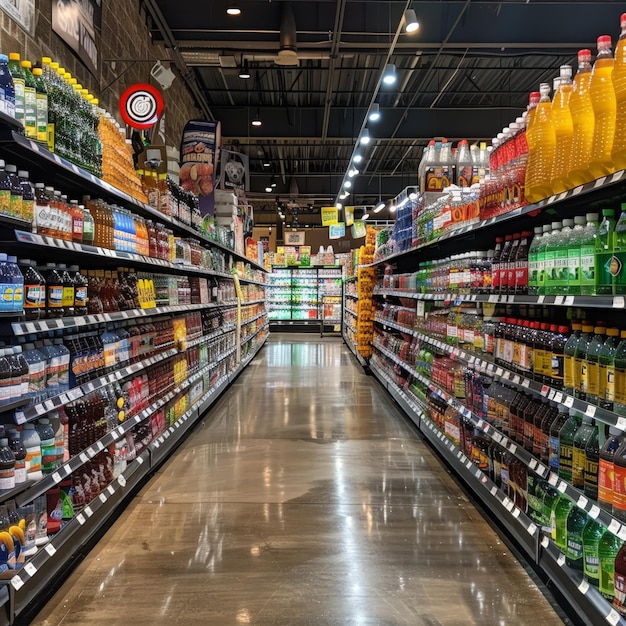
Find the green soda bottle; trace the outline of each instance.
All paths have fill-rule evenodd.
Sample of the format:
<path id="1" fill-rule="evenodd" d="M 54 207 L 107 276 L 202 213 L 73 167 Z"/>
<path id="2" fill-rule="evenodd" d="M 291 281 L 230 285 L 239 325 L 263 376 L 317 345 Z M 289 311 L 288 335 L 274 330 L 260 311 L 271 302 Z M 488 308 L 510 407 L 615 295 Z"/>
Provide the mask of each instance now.
<path id="1" fill-rule="evenodd" d="M 584 321 L 582 327 L 582 332 L 576 346 L 574 361 L 574 396 L 582 400 L 586 400 L 587 396 L 587 385 L 588 381 L 587 374 L 587 357 L 588 349 L 592 339 L 592 335 L 594 328 L 593 324 Z"/>
<path id="2" fill-rule="evenodd" d="M 605 342 L 606 332 L 606 328 L 599 323 L 594 329 L 594 335 L 590 343 L 587 351 L 586 376 L 586 397 L 588 402 L 599 405 L 600 389 L 600 368 L 599 357 Z"/>
<path id="3" fill-rule="evenodd" d="M 571 568 L 582 572 L 584 568 L 583 549 L 583 531 L 589 517 L 585 511 L 574 505 L 568 513 L 566 524 L 567 531 L 566 540 L 566 562 Z"/>
<path id="4" fill-rule="evenodd" d="M 584 490 L 584 480 L 586 461 L 586 448 L 589 440 L 593 434 L 594 428 L 593 422 L 591 417 L 585 415 L 580 426 L 573 437 L 572 458 L 572 478 L 571 482 L 573 486 L 580 490 Z"/>
<path id="5" fill-rule="evenodd" d="M 614 566 L 616 558 L 622 547 L 624 542 L 611 532 L 607 530 L 603 535 L 598 544 L 599 572 L 599 590 L 603 597 L 612 602 L 614 597 Z"/>
<path id="6" fill-rule="evenodd" d="M 566 294 L 568 286 L 569 260 L 569 250 L 572 243 L 572 237 L 574 233 L 574 228 L 575 222 L 571 219 L 564 219 L 562 223 L 562 228 L 559 235 L 555 241 L 555 267 L 553 287 L 555 294 Z"/>
<path id="7" fill-rule="evenodd" d="M 25 133 L 28 138 L 33 139 L 37 139 L 37 105 L 35 80 L 31 70 L 32 66 L 31 61 L 23 60 L 21 64 L 25 84 L 24 91 L 24 119 Z"/>
<path id="8" fill-rule="evenodd" d="M 570 512 L 575 505 L 573 501 L 565 495 L 561 495 L 558 500 L 552 512 L 551 519 L 551 537 L 559 549 L 565 554 L 567 549 L 567 520 Z"/>
<path id="9" fill-rule="evenodd" d="M 597 587 L 599 586 L 599 571 L 600 567 L 599 556 L 599 543 L 607 530 L 604 526 L 587 516 L 588 520 L 583 530 L 582 536 L 583 546 L 583 571 L 585 576 L 589 583 Z"/>
<path id="10" fill-rule="evenodd" d="M 598 225 L 599 215 L 596 213 L 588 213 L 586 216 L 586 224 L 579 240 L 580 246 L 580 293 L 583 295 L 594 295 L 596 292 L 595 267 L 595 252 L 596 240 L 598 232 Z"/>
<path id="11" fill-rule="evenodd" d="M 41 68 L 34 68 L 33 73 L 36 89 L 36 105 L 37 131 L 36 135 L 37 141 L 42 142 L 47 144 L 48 140 L 48 96 L 47 87 L 43 79 L 43 72 Z"/>
<path id="12" fill-rule="evenodd" d="M 623 265 L 626 264 L 626 203 L 622 203 L 620 217 L 615 227 L 614 238 L 614 253 L 611 262 L 611 273 L 613 280 L 613 293 L 619 295 L 626 294 L 626 267 Z"/>
<path id="13" fill-rule="evenodd" d="M 560 492 L 555 488 L 548 484 L 545 488 L 542 504 L 542 525 L 544 530 L 551 531 L 551 521 L 555 506 L 560 496 Z"/>
<path id="14" fill-rule="evenodd" d="M 563 222 L 551 222 L 552 230 L 546 240 L 545 261 L 545 295 L 554 295 L 558 293 L 557 287 L 559 282 L 560 272 L 560 268 L 557 264 L 558 253 L 560 246 L 561 231 L 563 226 Z"/>
<path id="15" fill-rule="evenodd" d="M 603 219 L 598 229 L 595 248 L 595 266 L 596 294 L 601 295 L 608 295 L 612 294 L 613 288 L 613 273 L 615 269 L 612 265 L 614 242 L 615 218 L 614 220 L 615 211 L 612 209 L 606 209 L 602 211 Z"/>
<path id="16" fill-rule="evenodd" d="M 618 328 L 607 328 L 607 338 L 599 354 L 599 391 L 598 398 L 600 407 L 612 411 L 614 407 L 615 391 L 615 355 L 617 347 L 619 332 Z"/>
<path id="17" fill-rule="evenodd" d="M 558 473 L 559 477 L 567 482 L 572 483 L 573 455 L 574 441 L 574 437 L 581 425 L 581 420 L 576 410 L 572 408 L 569 411 L 569 417 L 563 425 L 559 433 L 559 466 Z"/>
<path id="18" fill-rule="evenodd" d="M 597 502 L 598 496 L 599 462 L 600 445 L 599 447 L 599 429 L 597 424 L 595 424 L 592 433 L 587 442 L 585 449 L 584 487 L 583 491 L 586 497 Z"/>
<path id="19" fill-rule="evenodd" d="M 13 79 L 15 92 L 15 119 L 24 125 L 25 106 L 24 99 L 25 80 L 20 61 L 20 53 L 10 53 L 8 67 Z"/>
<path id="20" fill-rule="evenodd" d="M 542 295 L 546 293 L 545 289 L 546 283 L 546 252 L 551 234 L 552 226 L 549 224 L 542 227 L 543 234 L 541 240 L 537 253 L 537 294 Z"/>
<path id="21" fill-rule="evenodd" d="M 528 251 L 528 295 L 537 295 L 538 291 L 539 269 L 539 261 L 538 257 L 543 237 L 543 227 L 534 227 L 534 236 Z"/>
<path id="22" fill-rule="evenodd" d="M 572 295 L 577 295 L 581 293 L 581 247 L 585 232 L 585 226 L 587 222 L 585 216 L 576 216 L 574 219 L 574 227 L 569 238 L 569 244 L 567 252 L 568 256 L 568 261 L 566 269 L 566 278 L 565 293 Z"/>

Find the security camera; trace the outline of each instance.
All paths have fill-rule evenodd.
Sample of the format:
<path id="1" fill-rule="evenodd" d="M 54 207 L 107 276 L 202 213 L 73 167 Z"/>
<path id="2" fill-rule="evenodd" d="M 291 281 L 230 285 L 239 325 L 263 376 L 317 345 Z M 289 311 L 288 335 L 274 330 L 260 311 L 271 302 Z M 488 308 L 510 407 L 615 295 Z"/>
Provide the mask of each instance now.
<path id="1" fill-rule="evenodd" d="M 157 61 L 150 71 L 151 76 L 157 81 L 163 90 L 168 89 L 171 85 L 175 78 L 175 75 L 172 70 L 162 65 L 160 61 Z"/>

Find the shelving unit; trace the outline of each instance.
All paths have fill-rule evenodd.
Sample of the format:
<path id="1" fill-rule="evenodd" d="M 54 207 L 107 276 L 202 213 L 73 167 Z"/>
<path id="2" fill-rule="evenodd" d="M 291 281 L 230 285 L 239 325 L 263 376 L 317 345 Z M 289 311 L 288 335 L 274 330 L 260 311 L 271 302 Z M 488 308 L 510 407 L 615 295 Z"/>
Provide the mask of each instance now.
<path id="1" fill-rule="evenodd" d="M 567 308 L 602 310 L 615 319 L 625 307 L 625 296 L 533 295 L 442 291 L 437 293 L 418 293 L 409 290 L 382 288 L 382 275 L 373 296 L 381 305 L 374 318 L 375 332 L 374 353 L 368 365 L 374 375 L 445 460 L 467 484 L 489 513 L 503 525 L 529 559 L 545 572 L 573 608 L 588 623 L 626 625 L 626 621 L 579 572 L 569 567 L 564 556 L 546 531 L 498 487 L 430 417 L 425 397 L 436 398 L 441 405 L 451 407 L 461 421 L 520 462 L 529 474 L 547 483 L 570 498 L 577 506 L 619 538 L 626 541 L 626 525 L 599 507 L 595 501 L 551 471 L 549 466 L 503 432 L 494 424 L 474 413 L 460 400 L 430 378 L 429 369 L 404 361 L 396 351 L 414 341 L 433 354 L 451 356 L 458 362 L 485 376 L 498 377 L 509 386 L 539 399 L 545 399 L 570 407 L 602 424 L 626 430 L 626 417 L 566 393 L 561 389 L 534 379 L 532 371 L 518 371 L 514 365 L 498 362 L 491 356 L 465 344 L 457 345 L 446 336 L 432 334 L 424 330 L 420 321 L 429 307 L 456 307 L 468 303 L 499 305 L 509 311 L 519 307 L 557 308 L 561 317 Z M 506 214 L 447 232 L 440 237 L 401 253 L 389 254 L 366 267 L 379 270 L 393 266 L 393 274 L 415 271 L 417 262 L 447 257 L 466 245 L 476 249 L 488 248 L 496 236 L 515 229 L 525 229 L 553 220 L 551 213 L 558 211 L 559 217 L 568 217 L 588 211 L 615 198 L 621 199 L 626 193 L 625 172 L 621 171 L 612 175 Z M 415 327 L 397 322 L 393 310 L 410 309 L 416 316 Z M 386 337 L 393 338 L 394 352 L 385 347 Z M 389 320 L 383 313 L 382 303 L 394 304 L 383 309 L 394 318 Z M 346 304 L 346 317 L 353 314 L 355 307 Z M 347 343 L 354 352 L 351 337 L 344 334 Z"/>
<path id="2" fill-rule="evenodd" d="M 70 405 L 103 388 L 131 381 L 142 375 L 147 379 L 160 367 L 167 365 L 174 374 L 165 387 L 149 396 L 149 405 L 125 417 L 114 427 L 38 480 L 32 480 L 0 493 L 0 503 L 14 499 L 18 507 L 28 504 L 69 478 L 140 428 L 149 434 L 138 444 L 121 473 L 84 506 L 77 506 L 75 515 L 10 578 L 0 582 L 0 623 L 10 623 L 47 588 L 52 578 L 68 568 L 77 553 L 107 522 L 133 493 L 134 489 L 164 461 L 189 432 L 194 423 L 202 416 L 246 367 L 263 346 L 268 334 L 263 266 L 240 255 L 202 233 L 141 203 L 24 137 L 0 116 L 0 156 L 31 171 L 31 180 L 53 184 L 71 196 L 89 193 L 165 225 L 178 236 L 193 239 L 208 249 L 216 248 L 226 255 L 228 271 L 220 271 L 60 240 L 30 232 L 30 223 L 12 217 L 0 216 L 0 235 L 4 250 L 44 261 L 70 261 L 84 267 L 114 270 L 121 266 L 172 276 L 193 276 L 206 277 L 221 285 L 234 282 L 230 268 L 238 273 L 242 285 L 241 298 L 229 299 L 208 295 L 209 300 L 192 303 L 27 321 L 18 313 L 0 316 L 0 334 L 6 342 L 17 344 L 54 337 L 96 336 L 105 330 L 131 328 L 163 320 L 181 320 L 194 313 L 203 328 L 187 329 L 188 338 L 160 345 L 136 360 L 97 371 L 91 379 L 70 386 L 67 390 L 34 403 L 28 398 L 0 404 L 0 422 L 10 425 L 32 421 Z M 187 376 L 176 381 L 174 365 L 182 359 L 187 365 Z M 154 418 L 161 413 L 164 425 L 157 428 Z M 190 360 L 194 354 L 204 354 L 196 360 Z"/>

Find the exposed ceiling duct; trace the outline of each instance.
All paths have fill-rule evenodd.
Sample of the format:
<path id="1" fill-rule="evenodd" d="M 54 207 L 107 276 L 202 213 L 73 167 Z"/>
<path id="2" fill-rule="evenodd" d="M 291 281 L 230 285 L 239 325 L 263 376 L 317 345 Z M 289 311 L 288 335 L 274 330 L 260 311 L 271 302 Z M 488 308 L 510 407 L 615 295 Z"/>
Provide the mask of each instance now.
<path id="1" fill-rule="evenodd" d="M 299 66 L 299 61 L 297 53 L 296 23 L 291 2 L 281 2 L 281 9 L 280 38 L 280 48 L 274 63 L 283 66 Z"/>

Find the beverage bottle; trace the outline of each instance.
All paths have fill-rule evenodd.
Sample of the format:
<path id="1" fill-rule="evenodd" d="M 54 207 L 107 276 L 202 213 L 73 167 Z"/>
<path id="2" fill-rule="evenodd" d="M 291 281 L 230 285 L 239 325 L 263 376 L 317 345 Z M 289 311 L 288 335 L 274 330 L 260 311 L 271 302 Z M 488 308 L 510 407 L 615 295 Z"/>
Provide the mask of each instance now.
<path id="1" fill-rule="evenodd" d="M 611 295 L 613 291 L 613 272 L 617 270 L 613 260 L 615 222 L 614 218 L 615 212 L 613 209 L 605 209 L 602 211 L 603 219 L 598 229 L 595 248 L 595 264 L 596 294 L 601 295 Z"/>
<path id="2" fill-rule="evenodd" d="M 48 94 L 47 87 L 43 79 L 43 72 L 42 68 L 35 68 L 32 70 L 36 92 L 36 140 L 47 145 L 48 139 Z"/>
<path id="3" fill-rule="evenodd" d="M 34 216 L 35 192 L 34 188 L 29 180 L 29 172 L 21 169 L 18 173 L 18 178 L 22 189 L 21 218 L 32 223 Z"/>
<path id="4" fill-rule="evenodd" d="M 607 410 L 613 411 L 615 396 L 615 355 L 617 347 L 619 332 L 618 328 L 607 328 L 607 338 L 599 354 L 599 406 Z"/>
<path id="5" fill-rule="evenodd" d="M 56 445 L 55 434 L 49 419 L 45 418 L 41 418 L 37 423 L 36 428 L 39 435 L 42 461 L 42 471 L 44 475 L 50 473 L 55 469 L 56 459 Z"/>
<path id="6" fill-rule="evenodd" d="M 568 258 L 566 272 L 566 283 L 564 286 L 564 293 L 571 295 L 578 295 L 581 291 L 581 248 L 582 242 L 585 236 L 585 228 L 587 221 L 584 216 L 576 216 L 574 219 L 574 226 L 573 230 L 570 234 L 568 248 Z M 591 258 L 593 263 L 593 255 Z"/>
<path id="7" fill-rule="evenodd" d="M 582 533 L 583 553 L 583 570 L 585 577 L 589 583 L 597 587 L 599 586 L 600 567 L 599 554 L 599 544 L 605 532 L 607 532 L 606 528 L 587 515 L 588 519 Z"/>
<path id="8" fill-rule="evenodd" d="M 574 505 L 568 513 L 566 521 L 566 548 L 565 552 L 567 565 L 576 571 L 583 571 L 584 567 L 583 550 L 583 531 L 587 523 L 590 518 L 585 511 Z"/>
<path id="9" fill-rule="evenodd" d="M 603 597 L 612 603 L 614 597 L 614 579 L 615 563 L 624 542 L 608 530 L 603 535 L 598 545 L 599 571 L 599 590 Z"/>
<path id="10" fill-rule="evenodd" d="M 506 235 L 504 239 L 504 243 L 502 247 L 502 250 L 499 261 L 497 265 L 497 270 L 498 276 L 494 278 L 494 291 L 496 283 L 499 289 L 499 293 L 506 293 L 508 288 L 508 266 L 509 258 L 513 242 L 513 235 Z"/>
<path id="11" fill-rule="evenodd" d="M 558 499 L 551 514 L 551 535 L 553 540 L 562 553 L 566 554 L 567 546 L 567 519 L 571 510 L 575 506 L 573 501 L 563 493 Z"/>
<path id="12" fill-rule="evenodd" d="M 586 497 L 595 501 L 598 499 L 599 454 L 600 450 L 599 445 L 599 431 L 597 423 L 593 429 L 592 433 L 587 442 L 585 449 L 584 489 L 583 490 Z"/>
<path id="13" fill-rule="evenodd" d="M 578 51 L 578 70 L 573 82 L 572 91 L 570 98 L 570 110 L 573 125 L 572 142 L 568 172 L 569 187 L 576 187 L 592 180 L 593 176 L 588 167 L 591 156 L 595 124 L 594 113 L 590 95 L 591 67 L 591 51 L 587 49 Z"/>
<path id="14" fill-rule="evenodd" d="M 613 255 L 611 258 L 609 272 L 612 278 L 613 288 L 613 294 L 626 294 L 626 269 L 623 267 L 626 262 L 626 203 L 622 203 L 621 208 L 621 213 L 615 227 L 613 239 L 614 244 L 613 251 Z"/>
<path id="15" fill-rule="evenodd" d="M 24 304 L 24 278 L 17 264 L 17 258 L 14 256 L 8 256 L 7 259 L 8 270 L 10 274 L 12 282 L 13 295 L 12 310 L 18 312 L 22 312 Z"/>
<path id="16" fill-rule="evenodd" d="M 20 53 L 10 53 L 8 67 L 13 80 L 15 95 L 15 119 L 24 125 L 25 122 L 25 80 L 20 61 Z"/>
<path id="17" fill-rule="evenodd" d="M 524 184 L 526 200 L 530 201 L 526 190 L 530 187 L 532 188 L 536 187 L 537 175 L 537 159 L 538 155 L 537 148 L 537 127 L 536 123 L 537 107 L 541 98 L 541 92 L 531 92 L 529 95 L 529 101 L 526 113 L 526 140 L 528 148 L 528 153 Z"/>
<path id="18" fill-rule="evenodd" d="M 6 54 L 0 54 L 0 92 L 3 96 L 0 100 L 0 110 L 9 116 L 15 118 L 15 90 L 13 80 L 8 66 L 9 58 Z"/>
<path id="19" fill-rule="evenodd" d="M 596 291 L 595 268 L 595 253 L 596 239 L 598 235 L 598 223 L 599 215 L 596 213 L 587 213 L 585 217 L 586 224 L 578 240 L 580 248 L 579 252 L 580 256 L 580 267 L 579 271 L 580 281 L 580 293 L 583 295 L 594 295 Z"/>
<path id="20" fill-rule="evenodd" d="M 539 457 L 542 463 L 543 463 L 548 467 L 550 467 L 551 437 L 552 428 L 560 416 L 557 405 L 553 403 L 549 403 L 549 408 L 541 424 L 541 441 L 542 439 L 541 449 Z"/>
<path id="21" fill-rule="evenodd" d="M 72 220 L 72 241 L 76 243 L 83 243 L 84 223 L 84 215 L 83 211 L 78 204 L 78 201 L 72 200 L 70 203 L 70 213 Z"/>
<path id="22" fill-rule="evenodd" d="M 624 433 L 618 428 L 612 425 L 609 429 L 609 435 L 604 443 L 600 452 L 598 464 L 598 506 L 609 513 L 613 514 L 613 500 L 615 489 L 615 469 L 614 462 L 615 454 L 624 441 Z"/>
<path id="23" fill-rule="evenodd" d="M 574 396 L 586 402 L 588 390 L 587 363 L 587 354 L 590 343 L 592 339 L 592 334 L 595 327 L 589 322 L 583 320 L 582 332 L 576 345 L 576 349 L 574 359 Z"/>
<path id="24" fill-rule="evenodd" d="M 5 168 L 5 164 L 4 160 L 0 160 L 0 214 L 7 215 L 11 215 L 11 185 L 10 180 Z"/>
<path id="25" fill-rule="evenodd" d="M 549 326 L 546 322 L 542 324 L 539 324 L 539 329 L 535 334 L 533 348 L 533 380 L 540 382 L 544 382 L 544 373 L 546 368 L 547 352 L 547 334 L 549 331 Z"/>
<path id="26" fill-rule="evenodd" d="M 65 313 L 63 306 L 63 275 L 54 263 L 46 263 L 47 270 L 45 275 L 46 283 L 46 297 L 47 317 L 51 319 L 64 317 Z"/>
<path id="27" fill-rule="evenodd" d="M 613 496 L 613 516 L 622 522 L 626 522 L 626 441 L 616 451 L 613 459 L 614 469 L 614 480 L 613 485 L 614 489 Z"/>
<path id="28" fill-rule="evenodd" d="M 502 250 L 504 241 L 504 237 L 497 237 L 494 252 L 492 259 L 492 278 L 491 291 L 498 294 L 500 287 L 500 265 L 502 254 Z"/>
<path id="29" fill-rule="evenodd" d="M 456 171 L 455 184 L 460 187 L 470 187 L 472 183 L 473 169 L 472 160 L 467 140 L 461 140 L 458 144 L 457 150 Z"/>
<path id="30" fill-rule="evenodd" d="M 594 116 L 594 132 L 589 164 L 588 166 L 593 178 L 599 178 L 614 171 L 611 158 L 616 116 L 616 98 L 612 80 L 612 76 L 614 65 L 611 36 L 604 35 L 597 38 L 598 53 L 591 73 L 590 86 L 590 95 Z"/>
<path id="31" fill-rule="evenodd" d="M 59 366 L 58 367 L 58 374 L 59 394 L 69 390 L 69 371 L 71 354 L 68 348 L 64 344 L 62 339 L 59 338 L 54 340 L 54 346 L 55 350 L 58 355 Z"/>
<path id="32" fill-rule="evenodd" d="M 450 186 L 452 180 L 454 180 L 453 169 L 452 147 L 451 143 L 446 138 L 442 138 L 439 157 L 440 171 L 440 191 Z"/>
<path id="33" fill-rule="evenodd" d="M 32 231 L 43 235 L 47 235 L 51 227 L 50 200 L 45 190 L 45 185 L 42 183 L 35 183 L 35 198 Z"/>
<path id="34" fill-rule="evenodd" d="M 552 222 L 550 234 L 544 238 L 545 253 L 544 266 L 545 268 L 544 273 L 545 279 L 543 288 L 543 292 L 547 295 L 553 295 L 557 294 L 557 287 L 559 280 L 560 269 L 557 264 L 557 256 L 560 244 L 561 230 L 563 226 L 563 222 Z"/>
<path id="35" fill-rule="evenodd" d="M 558 474 L 560 478 L 572 484 L 573 467 L 574 437 L 581 425 L 581 420 L 575 409 L 570 409 L 569 414 L 569 418 L 563 425 L 559 433 L 559 463 Z"/>
<path id="36" fill-rule="evenodd" d="M 7 164 L 5 167 L 6 174 L 8 179 L 10 191 L 10 215 L 14 217 L 21 218 L 22 214 L 22 208 L 23 190 L 18 176 L 17 175 L 17 169 L 15 165 Z"/>
<path id="37" fill-rule="evenodd" d="M 611 157 L 615 169 L 620 170 L 626 168 L 626 113 L 625 109 L 626 105 L 626 14 L 622 14 L 620 18 L 621 33 L 615 51 L 615 62 L 612 77 L 612 81 L 615 93 L 616 105 L 615 131 L 614 136 Z"/>
<path id="38" fill-rule="evenodd" d="M 589 440 L 593 434 L 594 428 L 593 422 L 591 418 L 585 415 L 580 426 L 574 435 L 572 449 L 572 478 L 571 482 L 573 486 L 583 491 L 585 484 L 586 448 Z"/>
<path id="39" fill-rule="evenodd" d="M 570 161 L 573 127 L 572 117 L 569 106 L 572 89 L 572 67 L 568 65 L 561 65 L 558 87 L 555 91 L 552 104 L 552 118 L 554 126 L 556 143 L 554 160 L 552 168 L 551 188 L 553 194 L 559 194 L 569 188 L 566 168 Z"/>
<path id="40" fill-rule="evenodd" d="M 586 401 L 599 406 L 600 400 L 600 363 L 599 358 L 606 339 L 606 326 L 599 325 L 594 328 L 594 335 L 590 343 L 587 351 L 586 366 Z"/>
<path id="41" fill-rule="evenodd" d="M 575 365 L 576 347 L 580 338 L 583 324 L 576 321 L 572 321 L 572 331 L 564 347 L 564 372 L 563 391 L 573 396 L 576 390 Z"/>
<path id="42" fill-rule="evenodd" d="M 30 61 L 24 60 L 21 62 L 22 72 L 24 79 L 24 123 L 26 136 L 31 139 L 37 139 L 37 103 L 35 81 L 34 77 L 31 71 L 32 65 Z"/>
<path id="43" fill-rule="evenodd" d="M 435 144 L 434 140 L 431 140 L 428 145 L 424 148 L 422 156 L 420 163 L 418 167 L 418 177 L 420 188 L 420 192 L 423 194 L 426 190 L 426 169 L 430 146 Z M 139 170 L 138 173 L 143 185 L 143 170 Z"/>
<path id="44" fill-rule="evenodd" d="M 27 481 L 26 458 L 26 451 L 21 440 L 20 433 L 16 430 L 12 429 L 8 431 L 9 437 L 9 445 L 13 453 L 15 460 L 15 484 L 18 485 L 25 483 Z"/>
<path id="45" fill-rule="evenodd" d="M 614 387 L 615 391 L 614 408 L 615 413 L 621 416 L 626 416 L 626 331 L 620 331 L 620 341 L 615 351 L 614 360 Z"/>
<path id="46" fill-rule="evenodd" d="M 540 86 L 541 97 L 536 109 L 534 122 L 535 144 L 533 165 L 534 169 L 531 180 L 526 179 L 525 190 L 525 195 L 528 202 L 533 203 L 545 198 L 551 194 L 552 165 L 554 160 L 556 140 L 554 126 L 551 115 L 552 104 L 550 98 L 550 85 L 543 82 Z"/>
<path id="47" fill-rule="evenodd" d="M 542 232 L 543 232 L 537 253 L 537 294 L 541 295 L 545 294 L 546 282 L 546 254 L 550 238 L 552 234 L 552 224 L 542 226 Z"/>
<path id="48" fill-rule="evenodd" d="M 13 293 L 14 285 L 12 272 L 7 260 L 7 255 L 4 253 L 0 253 L 0 311 L 7 312 L 13 312 L 13 303 L 14 297 Z"/>
<path id="49" fill-rule="evenodd" d="M 80 207 L 83 211 L 83 243 L 86 245 L 94 245 L 94 240 L 95 226 L 94 219 L 90 211 L 80 204 Z"/>
<path id="50" fill-rule="evenodd" d="M 521 239 L 521 233 L 514 233 L 506 265 L 506 278 L 501 279 L 504 286 L 506 290 L 502 293 L 515 293 L 516 260 Z"/>
<path id="51" fill-rule="evenodd" d="M 73 278 L 74 286 L 74 315 L 88 315 L 88 280 L 86 276 L 81 273 L 79 267 L 75 265 L 71 265 L 69 270 Z"/>
<path id="52" fill-rule="evenodd" d="M 571 239 L 574 232 L 574 220 L 566 219 L 562 223 L 562 228 L 558 236 L 554 239 L 555 249 L 555 266 L 554 279 L 552 287 L 553 293 L 558 294 L 566 294 L 568 285 L 569 255 L 569 250 L 572 243 Z"/>
<path id="53" fill-rule="evenodd" d="M 559 390 L 564 387 L 565 347 L 568 340 L 568 327 L 564 326 L 550 325 L 550 331 L 552 335 L 550 346 L 551 353 L 549 375 L 548 383 Z"/>
<path id="54" fill-rule="evenodd" d="M 24 284 L 24 319 L 30 321 L 41 319 L 45 314 L 45 281 L 43 277 L 36 268 L 35 262 L 28 259 L 24 259 L 19 262 L 22 268 Z"/>
<path id="55" fill-rule="evenodd" d="M 23 348 L 21 345 L 12 348 L 13 355 L 9 362 L 15 370 L 17 375 L 17 380 L 19 380 L 19 389 L 17 392 L 19 398 L 24 399 L 28 397 L 29 387 L 29 367 L 23 353 Z"/>
<path id="56" fill-rule="evenodd" d="M 561 494 L 559 491 L 548 484 L 545 485 L 542 503 L 542 516 L 541 523 L 543 532 L 551 533 L 551 522 L 555 507 Z"/>
<path id="57" fill-rule="evenodd" d="M 623 546 L 616 555 L 614 563 L 614 591 L 613 606 L 622 616 L 626 616 L 626 551 Z"/>
<path id="58" fill-rule="evenodd" d="M 0 439 L 0 490 L 9 490 L 15 488 L 15 458 L 13 453 L 9 446 L 8 438 L 4 437 Z"/>
<path id="59" fill-rule="evenodd" d="M 27 480 L 40 481 L 43 476 L 41 469 L 41 441 L 34 424 L 28 423 L 23 425 L 21 433 L 21 438 L 22 444 L 26 451 L 26 464 Z"/>
<path id="60" fill-rule="evenodd" d="M 543 231 L 542 227 L 534 227 L 534 236 L 528 250 L 528 295 L 537 295 L 538 291 L 538 256 L 543 237 Z"/>
<path id="61" fill-rule="evenodd" d="M 24 345 L 24 358 L 28 366 L 28 388 L 27 395 L 30 399 L 32 404 L 36 404 L 42 402 L 46 397 L 45 388 L 46 390 L 46 357 L 37 349 L 33 343 L 28 343 Z"/>
<path id="62" fill-rule="evenodd" d="M 524 295 L 528 293 L 529 279 L 529 254 L 530 244 L 533 234 L 531 231 L 522 231 L 520 240 L 515 259 L 515 270 L 514 291 L 509 291 L 519 295 Z"/>

